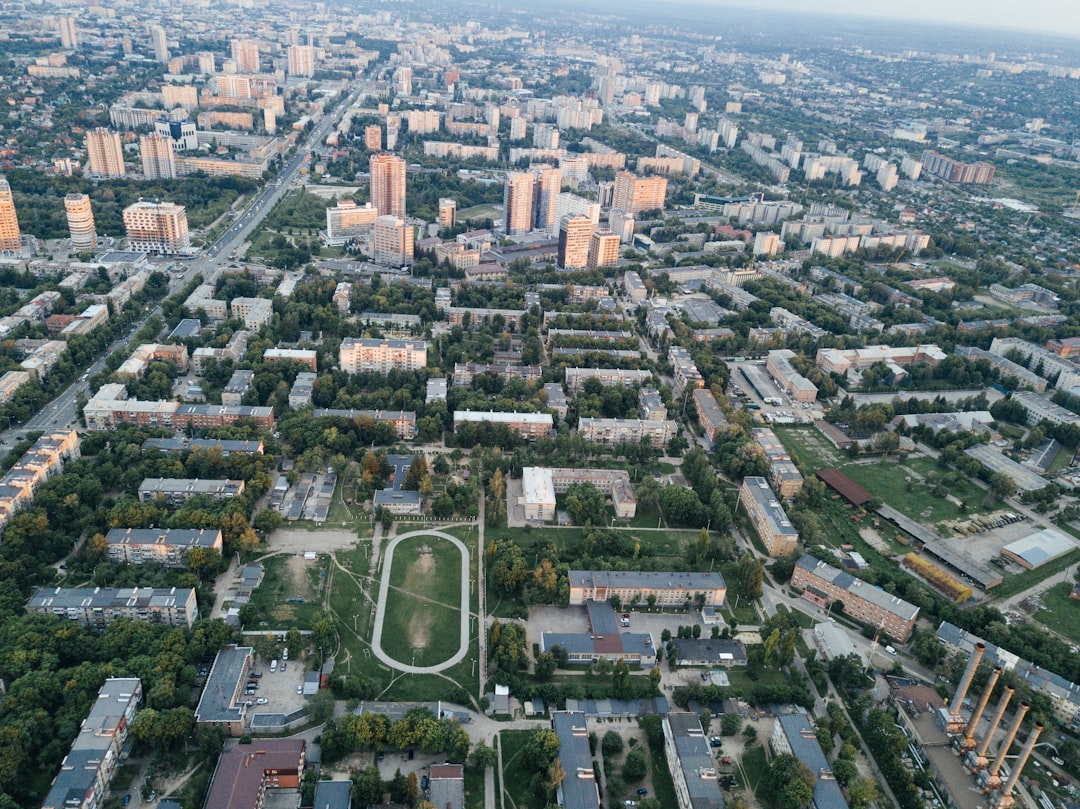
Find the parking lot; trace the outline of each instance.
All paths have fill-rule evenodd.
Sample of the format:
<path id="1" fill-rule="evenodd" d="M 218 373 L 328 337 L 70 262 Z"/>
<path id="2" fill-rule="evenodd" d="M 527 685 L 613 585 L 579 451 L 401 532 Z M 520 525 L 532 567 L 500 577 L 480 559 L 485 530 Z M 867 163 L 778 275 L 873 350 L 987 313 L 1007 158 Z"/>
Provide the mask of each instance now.
<path id="1" fill-rule="evenodd" d="M 278 658 L 278 670 L 271 673 L 269 661 L 257 658 L 252 670 L 263 675 L 258 679 L 258 687 L 254 695 L 244 695 L 244 699 L 257 703 L 248 709 L 248 716 L 254 713 L 279 713 L 288 714 L 298 710 L 304 706 L 306 699 L 302 694 L 297 693 L 297 688 L 302 686 L 306 671 L 303 660 L 287 660 L 285 671 L 281 670 L 282 660 Z M 258 704 L 259 699 L 265 699 L 266 703 Z"/>

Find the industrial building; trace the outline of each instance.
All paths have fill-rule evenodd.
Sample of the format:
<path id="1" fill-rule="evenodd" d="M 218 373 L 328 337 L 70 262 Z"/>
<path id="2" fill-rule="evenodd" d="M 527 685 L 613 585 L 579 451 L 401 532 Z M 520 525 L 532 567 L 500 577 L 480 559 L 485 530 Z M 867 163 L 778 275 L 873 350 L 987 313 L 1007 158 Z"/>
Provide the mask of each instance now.
<path id="1" fill-rule="evenodd" d="M 570 663 L 576 665 L 591 665 L 602 659 L 613 663 L 622 660 L 628 665 L 649 668 L 656 664 L 656 649 L 651 634 L 622 631 L 616 614 L 609 601 L 586 600 L 585 605 L 589 627 L 585 632 L 542 632 L 541 637 L 541 651 L 548 651 L 557 646 L 566 650 Z"/>

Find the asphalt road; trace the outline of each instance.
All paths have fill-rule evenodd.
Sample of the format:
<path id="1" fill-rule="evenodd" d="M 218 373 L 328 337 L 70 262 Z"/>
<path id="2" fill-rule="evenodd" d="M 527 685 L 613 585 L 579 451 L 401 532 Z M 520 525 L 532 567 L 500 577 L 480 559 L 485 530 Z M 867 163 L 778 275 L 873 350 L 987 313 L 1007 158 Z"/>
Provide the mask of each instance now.
<path id="1" fill-rule="evenodd" d="M 233 225 L 203 252 L 186 262 L 188 268 L 181 274 L 174 275 L 170 280 L 170 294 L 183 287 L 200 273 L 209 284 L 215 282 L 225 264 L 231 260 L 231 254 L 242 245 L 267 215 L 289 190 L 293 181 L 299 176 L 301 164 L 321 143 L 344 111 L 353 105 L 363 87 L 355 90 L 331 112 L 323 116 L 306 139 L 299 144 L 294 155 L 285 165 L 279 177 L 267 184 Z M 0 452 L 7 450 L 28 432 L 70 428 L 77 421 L 76 404 L 80 394 L 89 395 L 88 383 L 80 377 L 23 425 L 0 432 Z M 160 306 L 156 306 L 137 322 L 128 333 L 114 343 L 109 352 L 127 352 L 129 340 L 152 316 L 161 312 Z M 99 372 L 104 365 L 105 357 L 101 357 L 84 374 L 88 376 Z"/>

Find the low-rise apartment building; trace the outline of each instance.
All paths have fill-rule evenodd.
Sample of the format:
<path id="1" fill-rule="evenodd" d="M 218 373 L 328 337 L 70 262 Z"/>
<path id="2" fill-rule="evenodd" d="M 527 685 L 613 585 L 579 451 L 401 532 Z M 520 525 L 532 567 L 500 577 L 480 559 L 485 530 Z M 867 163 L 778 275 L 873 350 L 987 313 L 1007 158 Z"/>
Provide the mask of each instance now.
<path id="1" fill-rule="evenodd" d="M 582 418 L 579 422 L 579 432 L 586 441 L 611 446 L 623 443 L 636 443 L 648 438 L 653 447 L 662 448 L 677 434 L 678 427 L 673 420 L 610 419 L 606 418 Z"/>
<path id="2" fill-rule="evenodd" d="M 255 298 L 237 297 L 230 302 L 231 315 L 233 319 L 243 320 L 246 330 L 257 331 L 264 325 L 270 322 L 273 314 L 272 300 L 265 298 Z"/>
<path id="3" fill-rule="evenodd" d="M 113 383 L 102 386 L 97 393 L 84 407 L 84 415 L 88 429 L 92 431 L 112 430 L 121 423 L 180 429 L 190 426 L 196 428 L 216 428 L 228 426 L 243 420 L 250 420 L 262 427 L 270 429 L 274 426 L 273 408 L 268 406 L 240 406 L 180 404 L 176 402 L 150 402 L 126 398 L 126 390 L 122 384 Z"/>
<path id="4" fill-rule="evenodd" d="M 472 423 L 472 424 L 487 423 L 495 425 L 504 425 L 514 433 L 523 438 L 531 440 L 548 435 L 553 427 L 553 420 L 550 413 L 493 412 L 487 411 L 454 411 L 454 431 L 456 432 L 461 424 Z"/>
<path id="5" fill-rule="evenodd" d="M 600 809 L 599 789 L 593 766 L 593 758 L 590 747 L 589 734 L 584 712 L 557 711 L 552 714 L 552 727 L 559 740 L 559 763 L 565 776 L 557 788 L 557 803 L 561 809 Z"/>
<path id="6" fill-rule="evenodd" d="M 699 425 L 710 444 L 715 444 L 718 435 L 721 431 L 725 431 L 731 426 L 724 414 L 722 409 L 712 392 L 705 388 L 699 388 L 694 390 L 692 395 Z"/>
<path id="7" fill-rule="evenodd" d="M 142 703 L 143 691 L 139 678 L 107 678 L 99 691 L 97 697 L 62 763 L 42 804 L 42 809 L 96 809 L 103 804 L 112 779 L 120 762 L 129 730 Z"/>
<path id="8" fill-rule="evenodd" d="M 260 739 L 257 744 L 244 744 L 232 743 L 223 750 L 212 778 L 203 809 L 261 809 L 268 801 L 267 792 L 279 790 L 298 790 L 304 773 L 306 754 L 306 743 L 304 739 Z"/>
<path id="9" fill-rule="evenodd" d="M 520 379 L 531 384 L 537 382 L 542 378 L 542 370 L 540 366 L 531 366 L 491 364 L 456 363 L 454 369 L 453 382 L 454 386 L 470 386 L 475 376 L 483 374 L 492 374 L 508 382 L 512 379 Z"/>
<path id="10" fill-rule="evenodd" d="M 804 713 L 781 714 L 776 718 L 770 740 L 774 755 L 790 754 L 806 765 L 817 776 L 813 788 L 812 809 L 847 809 L 847 804 L 841 789 L 818 742 L 814 727 Z"/>
<path id="11" fill-rule="evenodd" d="M 772 557 L 785 557 L 794 553 L 799 536 L 779 501 L 764 477 L 745 477 L 740 490 L 739 498 L 768 552 Z"/>
<path id="12" fill-rule="evenodd" d="M 914 628 L 920 608 L 879 588 L 807 554 L 796 563 L 791 582 L 792 586 L 804 590 L 804 597 L 823 606 L 836 600 L 843 604 L 845 614 L 870 626 L 879 627 L 891 637 L 903 642 L 908 640 Z"/>
<path id="13" fill-rule="evenodd" d="M 652 377 L 652 372 L 645 370 L 615 369 L 608 368 L 567 368 L 565 372 L 565 379 L 568 392 L 573 393 L 581 392 L 588 380 L 595 379 L 605 386 L 631 387 L 644 384 L 650 381 Z"/>
<path id="14" fill-rule="evenodd" d="M 138 494 L 140 502 L 149 502 L 160 499 L 176 506 L 193 497 L 204 495 L 217 499 L 227 499 L 241 496 L 246 488 L 244 480 L 212 479 L 159 478 L 147 478 L 139 485 Z"/>
<path id="15" fill-rule="evenodd" d="M 29 505 L 40 486 L 53 476 L 60 473 L 67 462 L 80 456 L 80 443 L 78 433 L 73 430 L 47 434 L 39 437 L 19 460 L 0 480 L 0 531 L 17 511 Z"/>
<path id="16" fill-rule="evenodd" d="M 233 373 L 221 394 L 221 404 L 227 406 L 241 406 L 243 395 L 252 387 L 254 380 L 254 371 L 246 369 L 237 369 Z"/>
<path id="17" fill-rule="evenodd" d="M 26 608 L 28 613 L 52 615 L 96 629 L 102 629 L 116 619 L 125 619 L 161 624 L 190 629 L 199 616 L 194 588 L 70 588 L 50 587 L 37 589 L 31 597 Z"/>
<path id="18" fill-rule="evenodd" d="M 504 328 L 513 331 L 520 330 L 521 320 L 526 314 L 525 310 L 512 310 L 481 308 L 455 307 L 451 306 L 448 310 L 448 319 L 451 326 L 460 325 L 469 330 L 475 330 L 485 324 L 492 324 L 496 322 L 496 318 L 501 318 L 501 322 Z"/>
<path id="19" fill-rule="evenodd" d="M 423 341 L 347 337 L 342 341 L 339 351 L 339 360 L 342 370 L 351 374 L 370 372 L 385 374 L 392 370 L 415 371 L 427 366 L 427 343 Z"/>
<path id="20" fill-rule="evenodd" d="M 289 361 L 299 363 L 309 368 L 312 373 L 317 372 L 317 354 L 316 350 L 304 349 L 270 348 L 263 353 L 263 361 L 270 363 Z"/>
<path id="21" fill-rule="evenodd" d="M 254 662 L 253 648 L 233 645 L 226 645 L 217 652 L 195 711 L 196 727 L 219 727 L 229 736 L 235 737 L 243 735 L 248 697 L 244 695 L 245 685 Z"/>
<path id="22" fill-rule="evenodd" d="M 663 720 L 663 730 L 667 765 L 672 778 L 679 809 L 724 809 L 724 802 L 721 792 L 716 768 L 709 742 L 702 727 L 699 715 L 695 713 L 675 711 L 666 715 Z"/>
<path id="23" fill-rule="evenodd" d="M 611 498 L 616 517 L 621 520 L 629 520 L 635 516 L 637 503 L 629 475 L 625 470 L 527 467 L 522 469 L 523 495 L 522 502 L 527 520 L 547 521 L 555 517 L 556 495 L 565 493 L 575 483 L 588 483 L 595 486 Z"/>
<path id="24" fill-rule="evenodd" d="M 790 500 L 800 493 L 803 485 L 803 477 L 787 451 L 774 432 L 767 428 L 756 428 L 752 430 L 754 439 L 764 451 L 769 467 L 768 473 L 769 481 L 774 491 L 783 499 Z"/>
<path id="25" fill-rule="evenodd" d="M 180 374 L 187 372 L 189 364 L 186 346 L 171 344 L 141 344 L 135 350 L 115 371 L 117 376 L 123 377 L 142 378 L 147 372 L 151 362 L 169 362 L 175 365 Z"/>
<path id="26" fill-rule="evenodd" d="M 310 372 L 302 372 L 297 374 L 291 387 L 288 400 L 290 409 L 298 409 L 311 404 L 312 400 L 314 385 L 317 378 L 317 374 Z"/>
<path id="27" fill-rule="evenodd" d="M 351 420 L 366 420 L 389 423 L 394 429 L 398 437 L 405 440 L 416 438 L 416 415 L 414 411 L 389 411 L 345 409 L 324 409 L 316 408 L 312 414 L 312 418 L 343 418 Z"/>
<path id="28" fill-rule="evenodd" d="M 207 452 L 213 450 L 220 451 L 223 458 L 232 455 L 245 454 L 249 455 L 264 454 L 264 443 L 262 439 L 248 440 L 224 440 L 189 438 L 184 436 L 177 438 L 149 438 L 144 441 L 141 448 L 144 452 L 154 448 L 164 454 L 178 454 L 190 451 L 200 451 Z"/>
<path id="29" fill-rule="evenodd" d="M 791 363 L 791 359 L 796 355 L 789 349 L 769 350 L 766 363 L 766 369 L 770 375 L 778 384 L 784 390 L 797 402 L 812 402 L 816 400 L 818 390 L 812 382 L 797 371 Z"/>
<path id="30" fill-rule="evenodd" d="M 681 396 L 687 388 L 693 389 L 702 388 L 704 383 L 703 377 L 694 363 L 689 352 L 684 347 L 672 345 L 669 349 L 669 359 L 673 366 L 674 382 L 673 393 L 675 397 Z"/>
<path id="31" fill-rule="evenodd" d="M 198 548 L 220 552 L 224 549 L 221 530 L 208 529 L 112 528 L 105 537 L 109 561 L 116 563 L 128 563 L 138 565 L 146 563 L 156 563 L 168 567 L 184 567 L 190 552 Z"/>

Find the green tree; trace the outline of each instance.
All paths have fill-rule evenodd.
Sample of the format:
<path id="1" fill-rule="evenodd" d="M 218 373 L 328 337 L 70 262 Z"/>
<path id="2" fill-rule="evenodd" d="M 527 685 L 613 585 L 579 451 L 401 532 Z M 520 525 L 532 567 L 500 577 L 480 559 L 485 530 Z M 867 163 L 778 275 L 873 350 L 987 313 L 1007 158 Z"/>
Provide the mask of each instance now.
<path id="1" fill-rule="evenodd" d="M 470 754 L 469 763 L 472 767 L 483 770 L 495 766 L 497 759 L 497 752 L 483 741 L 479 741 Z"/>
<path id="2" fill-rule="evenodd" d="M 644 752 L 640 749 L 633 749 L 627 755 L 622 768 L 622 777 L 626 782 L 635 783 L 641 781 L 648 774 L 648 761 Z"/>
<path id="3" fill-rule="evenodd" d="M 617 732 L 613 730 L 608 730 L 602 738 L 601 749 L 605 758 L 617 756 L 623 752 L 624 744 L 621 735 Z"/>

